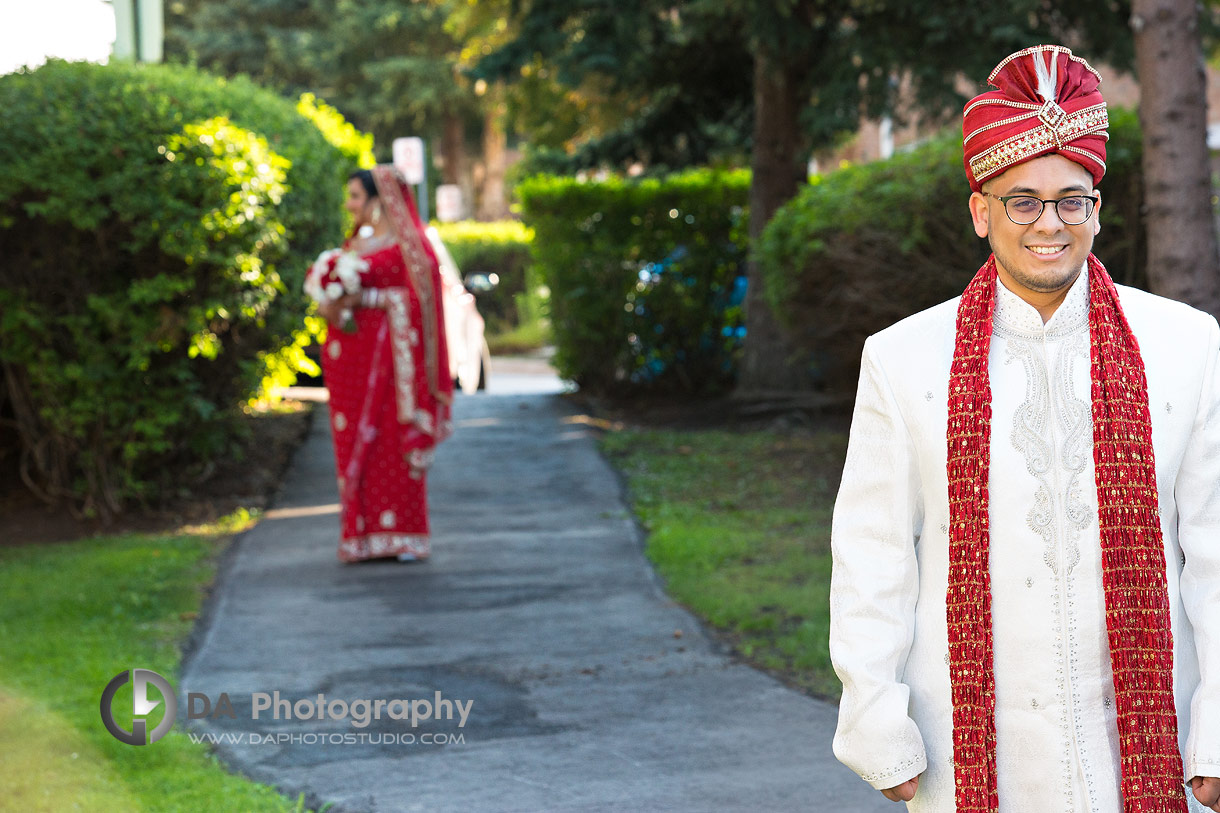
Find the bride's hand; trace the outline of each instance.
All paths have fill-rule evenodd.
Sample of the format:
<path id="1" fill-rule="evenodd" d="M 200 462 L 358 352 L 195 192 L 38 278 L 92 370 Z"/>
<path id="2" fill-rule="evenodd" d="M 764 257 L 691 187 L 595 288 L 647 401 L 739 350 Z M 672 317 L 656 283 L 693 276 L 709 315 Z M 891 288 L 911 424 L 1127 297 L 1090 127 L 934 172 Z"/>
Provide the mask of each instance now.
<path id="1" fill-rule="evenodd" d="M 342 313 L 345 309 L 354 310 L 360 303 L 361 298 L 359 294 L 348 294 L 341 298 L 332 302 L 319 303 L 317 307 L 318 314 L 332 324 L 336 324 L 340 321 Z"/>
<path id="2" fill-rule="evenodd" d="M 333 323 L 337 322 L 340 313 L 340 309 L 336 302 L 320 302 L 317 306 L 317 313 L 329 323 Z"/>

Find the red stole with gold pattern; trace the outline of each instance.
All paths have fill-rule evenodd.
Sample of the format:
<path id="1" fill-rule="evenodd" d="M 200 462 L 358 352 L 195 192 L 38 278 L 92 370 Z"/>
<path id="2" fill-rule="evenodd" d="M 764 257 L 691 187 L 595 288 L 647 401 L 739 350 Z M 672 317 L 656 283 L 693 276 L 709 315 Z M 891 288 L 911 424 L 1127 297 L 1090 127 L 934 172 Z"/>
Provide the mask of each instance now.
<path id="1" fill-rule="evenodd" d="M 1114 284 L 1101 263 L 1092 254 L 1088 257 L 1093 437 L 1107 627 L 1117 710 L 1123 797 L 1126 813 L 1185 813 L 1186 807 L 1172 680 L 1172 636 L 1145 369 L 1137 342 L 1123 313 Z M 950 522 L 947 616 L 952 692 L 956 802 L 959 813 L 992 813 L 997 810 L 995 695 L 989 562 L 989 482 L 991 398 L 988 364 L 998 274 L 993 254 L 968 285 L 958 306 L 955 348 L 949 383 L 947 439 Z"/>

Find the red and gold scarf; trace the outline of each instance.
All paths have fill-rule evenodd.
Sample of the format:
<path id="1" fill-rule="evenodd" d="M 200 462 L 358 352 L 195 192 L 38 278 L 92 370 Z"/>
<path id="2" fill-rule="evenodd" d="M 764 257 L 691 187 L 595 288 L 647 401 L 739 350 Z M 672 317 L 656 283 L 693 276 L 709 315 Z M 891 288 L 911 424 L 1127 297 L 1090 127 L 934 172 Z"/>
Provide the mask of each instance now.
<path id="1" fill-rule="evenodd" d="M 1121 787 L 1126 813 L 1185 813 L 1186 807 L 1172 680 L 1172 636 L 1145 370 L 1138 344 L 1123 313 L 1114 284 L 1098 259 L 1088 256 L 1093 436 L 1107 629 L 1116 701 L 1121 763 Z M 989 569 L 989 470 L 991 396 L 988 367 L 998 272 L 992 255 L 966 288 L 958 308 L 955 351 L 950 375 L 947 435 L 950 521 L 947 615 L 952 691 L 956 801 L 958 813 L 990 813 L 998 810 L 991 592 Z"/>

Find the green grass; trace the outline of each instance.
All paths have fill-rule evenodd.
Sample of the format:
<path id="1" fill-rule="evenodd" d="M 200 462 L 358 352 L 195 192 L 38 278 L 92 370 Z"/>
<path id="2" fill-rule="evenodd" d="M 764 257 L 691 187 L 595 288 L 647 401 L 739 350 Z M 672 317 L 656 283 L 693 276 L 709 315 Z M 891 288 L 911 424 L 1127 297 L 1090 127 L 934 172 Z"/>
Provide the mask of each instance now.
<path id="1" fill-rule="evenodd" d="M 486 337 L 490 351 L 494 355 L 511 355 L 525 353 L 539 349 L 551 342 L 550 325 L 544 320 L 535 320 L 501 333 L 489 333 Z"/>
<path id="2" fill-rule="evenodd" d="M 663 578 L 671 596 L 730 637 L 741 655 L 819 696 L 837 696 L 840 689 L 830 665 L 828 649 L 830 556 L 829 549 L 831 511 L 847 438 L 841 434 L 789 435 L 761 432 L 623 430 L 605 435 L 602 449 L 627 477 L 633 507 L 648 532 L 647 554 Z"/>
<path id="3" fill-rule="evenodd" d="M 153 669 L 177 685 L 180 647 L 200 609 L 204 589 L 214 577 L 216 557 L 228 536 L 252 519 L 244 511 L 216 525 L 165 536 L 127 535 L 95 538 L 72 543 L 0 549 L 0 733 L 0 810 L 46 811 L 287 811 L 304 809 L 272 789 L 229 774 L 204 745 L 193 745 L 178 724 L 160 741 L 141 748 L 120 743 L 105 730 L 98 713 L 101 691 L 115 674 L 136 667 Z M 117 712 L 131 693 L 130 684 L 117 694 L 114 705 L 120 726 L 131 727 Z M 150 716 L 149 731 L 160 719 L 161 707 Z"/>

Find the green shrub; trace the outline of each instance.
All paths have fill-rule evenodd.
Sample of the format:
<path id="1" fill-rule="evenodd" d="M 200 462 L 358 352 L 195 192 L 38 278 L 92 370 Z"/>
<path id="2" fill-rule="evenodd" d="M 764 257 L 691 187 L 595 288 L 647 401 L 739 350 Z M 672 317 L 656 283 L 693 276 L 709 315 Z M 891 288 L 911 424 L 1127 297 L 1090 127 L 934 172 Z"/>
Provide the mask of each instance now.
<path id="1" fill-rule="evenodd" d="M 19 430 L 23 474 L 30 485 L 49 499 L 66 500 L 86 514 L 114 515 L 129 501 L 164 495 L 170 483 L 181 489 L 208 468 L 208 459 L 230 452 L 231 420 L 239 404 L 256 393 L 269 365 L 284 369 L 304 343 L 302 277 L 317 252 L 341 239 L 343 177 L 365 148 L 360 138 L 334 130 L 331 141 L 291 103 L 244 81 L 225 81 L 182 67 L 51 62 L 41 68 L 0 77 L 0 162 L 0 257 L 0 382 Z M 338 116 L 318 107 L 318 117 Z"/>
<path id="2" fill-rule="evenodd" d="M 502 333 L 539 320 L 542 316 L 541 307 L 545 292 L 532 267 L 530 247 L 534 232 L 519 221 L 490 222 L 464 221 L 437 225 L 439 234 L 464 276 L 475 274 L 497 275 L 499 282 L 493 290 L 478 295 L 478 309 L 485 320 L 488 333 Z"/>
<path id="3" fill-rule="evenodd" d="M 764 272 L 769 300 L 791 335 L 817 386 L 849 402 L 855 391 L 863 342 L 868 336 L 909 315 L 959 295 L 991 250 L 974 233 L 967 206 L 970 189 L 964 173 L 960 135 L 948 134 L 885 161 L 848 167 L 817 178 L 776 213 L 764 232 L 757 250 Z M 1135 113 L 1111 110 L 1110 140 L 1107 146 L 1109 172 L 1100 185 L 1104 200 L 1095 250 L 1117 282 L 1144 287 L 1144 236 L 1141 218 L 1140 136 Z"/>
<path id="4" fill-rule="evenodd" d="M 551 176 L 529 178 L 518 187 L 525 222 L 534 229 L 533 256 L 550 291 L 550 317 L 556 349 L 555 362 L 561 374 L 591 391 L 624 394 L 636 391 L 704 393 L 721 392 L 732 385 L 742 332 L 741 302 L 747 232 L 748 173 L 702 169 L 658 179 L 587 182 Z"/>

